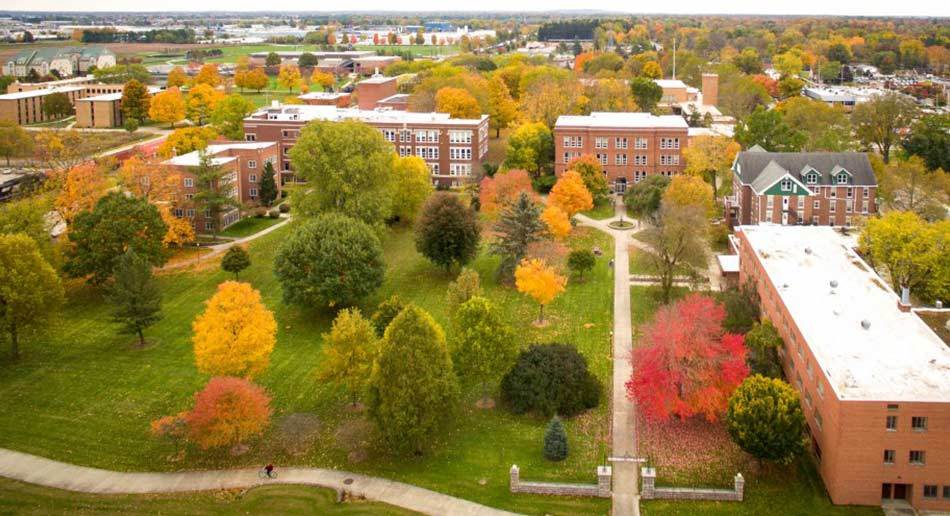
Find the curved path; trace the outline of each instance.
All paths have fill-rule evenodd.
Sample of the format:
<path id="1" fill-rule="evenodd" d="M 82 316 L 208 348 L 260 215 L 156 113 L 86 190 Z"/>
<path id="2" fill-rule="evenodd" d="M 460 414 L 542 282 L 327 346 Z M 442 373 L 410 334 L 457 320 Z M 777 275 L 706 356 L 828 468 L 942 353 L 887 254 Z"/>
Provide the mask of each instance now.
<path id="1" fill-rule="evenodd" d="M 575 215 L 581 224 L 595 228 L 612 236 L 615 242 L 614 257 L 614 283 L 613 344 L 612 350 L 613 366 L 611 408 L 611 456 L 633 458 L 638 457 L 635 404 L 628 398 L 625 384 L 632 374 L 631 352 L 632 348 L 632 335 L 629 260 L 628 247 L 630 243 L 632 230 L 616 230 L 609 227 L 607 223 L 620 218 L 624 205 L 618 202 L 614 219 L 597 220 L 581 215 Z M 628 461 L 614 461 L 612 484 L 612 515 L 617 516 L 639 516 L 638 478 L 640 463 Z"/>
<path id="2" fill-rule="evenodd" d="M 314 468 L 279 468 L 277 479 L 260 479 L 256 469 L 248 469 L 155 473 L 126 473 L 73 465 L 28 454 L 0 448 L 0 476 L 48 487 L 94 494 L 132 494 L 188 492 L 209 490 L 247 488 L 270 484 L 293 484 L 317 486 L 344 492 L 349 496 L 360 497 L 431 515 L 491 516 L 514 514 L 404 483 L 342 471 Z"/>
<path id="3" fill-rule="evenodd" d="M 258 232 L 251 235 L 207 247 L 211 252 L 194 258 L 173 263 L 157 269 L 163 271 L 178 269 L 187 267 L 212 258 L 219 256 L 230 248 L 236 245 L 240 245 L 254 240 L 266 235 L 286 225 L 292 220 L 291 216 L 282 216 L 283 220 Z"/>

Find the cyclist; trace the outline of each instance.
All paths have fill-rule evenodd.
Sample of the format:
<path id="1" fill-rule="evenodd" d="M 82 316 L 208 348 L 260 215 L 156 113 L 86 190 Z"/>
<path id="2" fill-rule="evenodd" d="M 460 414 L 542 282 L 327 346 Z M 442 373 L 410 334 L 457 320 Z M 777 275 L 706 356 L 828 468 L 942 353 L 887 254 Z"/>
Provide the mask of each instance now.
<path id="1" fill-rule="evenodd" d="M 265 466 L 264 471 L 268 478 L 273 478 L 273 472 L 274 468 L 273 464 L 269 464 Z"/>

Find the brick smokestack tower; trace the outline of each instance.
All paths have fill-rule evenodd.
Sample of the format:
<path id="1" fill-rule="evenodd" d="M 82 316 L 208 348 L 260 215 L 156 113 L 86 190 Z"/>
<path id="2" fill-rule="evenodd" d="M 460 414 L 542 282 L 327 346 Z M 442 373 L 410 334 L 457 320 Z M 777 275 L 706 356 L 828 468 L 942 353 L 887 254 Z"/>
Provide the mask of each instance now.
<path id="1" fill-rule="evenodd" d="M 719 81 L 718 74 L 710 73 L 702 73 L 702 83 L 703 105 L 714 106 L 718 104 L 718 89 Z"/>

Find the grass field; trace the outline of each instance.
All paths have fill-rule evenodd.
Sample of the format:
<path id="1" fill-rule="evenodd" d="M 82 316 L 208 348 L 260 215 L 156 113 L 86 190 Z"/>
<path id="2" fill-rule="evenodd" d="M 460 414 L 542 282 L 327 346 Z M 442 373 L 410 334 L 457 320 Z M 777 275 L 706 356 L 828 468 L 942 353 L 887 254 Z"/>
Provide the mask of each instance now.
<path id="1" fill-rule="evenodd" d="M 154 137 L 153 133 L 138 131 L 131 133 L 123 130 L 109 131 L 87 131 L 69 130 L 73 133 L 79 135 L 78 143 L 75 148 L 80 156 L 89 156 L 134 142 Z M 42 146 L 37 143 L 34 148 L 34 155 L 41 156 L 43 152 Z M 36 137 L 43 131 L 28 131 L 36 143 Z M 57 127 L 49 127 L 50 130 L 59 131 Z"/>
<path id="2" fill-rule="evenodd" d="M 343 515 L 409 515 L 415 513 L 385 504 L 361 501 L 336 504 L 336 493 L 330 490 L 307 486 L 281 485 L 267 486 L 246 490 L 226 490 L 207 492 L 166 495 L 91 495 L 41 487 L 0 478 L 0 514 L 6 515 L 91 514 L 150 514 L 180 515 L 207 514 L 258 514 L 263 513 L 284 514 Z"/>
<path id="3" fill-rule="evenodd" d="M 613 200 L 611 197 L 611 202 L 607 202 L 595 205 L 593 209 L 583 212 L 584 215 L 597 220 L 601 220 L 614 217 L 616 212 L 615 207 L 612 202 Z"/>
<path id="4" fill-rule="evenodd" d="M 219 235 L 226 237 L 242 238 L 253 234 L 279 223 L 283 219 L 275 218 L 250 216 L 239 221 L 220 232 Z"/>
<path id="5" fill-rule="evenodd" d="M 458 45 L 447 45 L 443 46 L 425 45 L 355 45 L 356 50 L 363 50 L 391 52 L 395 51 L 404 52 L 410 52 L 415 56 L 449 56 L 459 53 L 459 49 Z"/>
<path id="6" fill-rule="evenodd" d="M 188 408 L 192 396 L 208 379 L 194 368 L 190 324 L 220 282 L 228 278 L 214 263 L 199 270 L 162 275 L 159 280 L 163 295 L 164 319 L 145 333 L 152 343 L 144 349 L 134 349 L 131 338 L 117 333 L 100 292 L 74 282 L 67 286 L 67 304 L 45 334 L 24 339 L 24 356 L 18 363 L 0 362 L 0 446 L 79 464 L 119 470 L 174 470 L 258 466 L 264 463 L 341 468 L 396 479 L 498 507 L 535 514 L 605 514 L 610 501 L 509 494 L 508 467 L 517 462 L 525 479 L 593 482 L 595 466 L 606 456 L 608 410 L 607 391 L 599 408 L 567 422 L 572 454 L 564 463 L 550 463 L 541 458 L 541 442 L 546 419 L 512 415 L 500 409 L 484 411 L 472 407 L 477 394 L 470 391 L 446 431 L 433 437 L 433 452 L 418 458 L 394 457 L 374 445 L 371 430 L 363 417 L 346 411 L 342 394 L 315 380 L 322 333 L 328 330 L 332 315 L 325 311 L 282 305 L 280 288 L 271 271 L 275 249 L 290 229 L 284 227 L 250 244 L 252 266 L 241 275 L 258 289 L 278 320 L 278 341 L 268 370 L 258 381 L 273 397 L 274 416 L 271 428 L 246 454 L 235 458 L 226 452 L 207 452 L 150 437 L 149 421 Z M 482 254 L 473 265 L 481 274 L 486 295 L 496 302 L 515 329 L 519 344 L 556 341 L 575 343 L 589 360 L 592 369 L 607 387 L 610 368 L 609 344 L 612 298 L 606 255 L 584 283 L 574 284 L 546 310 L 551 323 L 541 330 L 532 326 L 538 307 L 510 288 L 496 285 L 492 275 L 498 259 Z M 447 284 L 452 278 L 417 255 L 409 231 L 397 228 L 386 235 L 384 245 L 388 270 L 385 285 L 361 306 L 366 313 L 394 292 L 430 311 L 451 335 L 444 299 Z M 577 246 L 610 248 L 608 237 L 580 227 L 570 243 Z M 299 421 L 308 422 L 304 432 L 310 439 L 300 439 Z"/>

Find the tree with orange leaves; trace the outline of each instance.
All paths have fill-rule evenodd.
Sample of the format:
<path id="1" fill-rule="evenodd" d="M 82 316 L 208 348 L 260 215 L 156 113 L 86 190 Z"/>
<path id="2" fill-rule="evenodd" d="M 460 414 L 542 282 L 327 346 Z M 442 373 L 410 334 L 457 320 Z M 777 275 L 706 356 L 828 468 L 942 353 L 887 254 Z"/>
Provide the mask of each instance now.
<path id="1" fill-rule="evenodd" d="M 174 216 L 172 209 L 177 201 L 178 185 L 181 180 L 181 175 L 168 168 L 156 163 L 148 163 L 137 155 L 125 160 L 119 170 L 119 178 L 122 185 L 126 190 L 136 196 L 144 199 L 158 208 L 161 218 L 168 228 L 162 242 L 164 246 L 181 245 L 195 240 L 195 234 L 193 226 L 189 220 Z"/>
<path id="2" fill-rule="evenodd" d="M 285 64 L 280 67 L 280 69 L 277 80 L 278 84 L 286 88 L 292 93 L 295 87 L 298 87 L 301 83 L 301 74 L 299 68 L 293 64 Z"/>
<path id="3" fill-rule="evenodd" d="M 542 259 L 524 259 L 515 271 L 515 282 L 517 290 L 533 298 L 540 306 L 538 324 L 544 324 L 544 306 L 552 301 L 556 297 L 565 290 L 567 279 L 558 273 L 554 268 L 547 265 Z"/>
<path id="4" fill-rule="evenodd" d="M 181 66 L 175 66 L 169 73 L 167 79 L 167 88 L 177 88 L 185 85 L 187 81 L 187 77 L 184 70 Z"/>
<path id="5" fill-rule="evenodd" d="M 584 64 L 588 62 L 592 59 L 597 55 L 595 52 L 583 52 L 575 56 L 574 64 L 573 69 L 576 73 L 582 73 L 584 70 Z"/>
<path id="6" fill-rule="evenodd" d="M 530 177 L 526 171 L 518 169 L 511 169 L 504 172 L 498 172 L 492 177 L 487 176 L 481 180 L 479 191 L 480 211 L 489 214 L 496 214 L 504 205 L 515 201 L 521 193 L 526 193 L 532 200 L 535 196 L 533 191 Z"/>
<path id="7" fill-rule="evenodd" d="M 62 188 L 56 198 L 54 205 L 56 211 L 69 228 L 78 213 L 92 210 L 98 200 L 106 193 L 107 185 L 103 173 L 91 161 L 69 169 L 64 175 Z"/>
<path id="8" fill-rule="evenodd" d="M 686 174 L 693 175 L 706 179 L 712 185 L 714 198 L 718 196 L 719 187 L 721 186 L 725 196 L 731 191 L 731 170 L 732 164 L 740 148 L 739 144 L 731 138 L 721 136 L 703 135 L 690 140 L 689 144 L 683 151 L 686 164 L 685 170 Z"/>
<path id="9" fill-rule="evenodd" d="M 550 234 L 558 239 L 563 239 L 570 233 L 571 229 L 570 221 L 566 214 L 559 208 L 553 205 L 548 205 L 541 215 L 541 219 L 547 227 Z"/>
<path id="10" fill-rule="evenodd" d="M 591 194 L 587 189 L 581 176 L 573 170 L 569 170 L 561 175 L 551 190 L 549 197 L 549 203 L 559 208 L 570 218 L 580 211 L 584 211 L 593 208 L 593 199 Z"/>
<path id="11" fill-rule="evenodd" d="M 199 70 L 192 81 L 192 85 L 205 84 L 213 88 L 217 88 L 222 83 L 222 79 L 218 71 L 218 66 L 213 63 L 205 63 Z"/>
<path id="12" fill-rule="evenodd" d="M 275 345 L 277 326 L 273 315 L 262 302 L 260 293 L 249 284 L 233 281 L 226 281 L 218 286 L 217 292 L 206 302 L 206 309 L 193 323 L 193 340 L 196 363 L 199 370 L 208 374 L 246 377 L 251 378 L 263 372 L 269 364 L 269 357 Z"/>
<path id="13" fill-rule="evenodd" d="M 435 98 L 437 111 L 450 114 L 451 118 L 470 119 L 480 118 L 481 110 L 475 97 L 465 89 L 450 87 L 443 87 L 437 91 Z"/>
<path id="14" fill-rule="evenodd" d="M 336 81 L 333 75 L 329 73 L 318 70 L 314 70 L 312 74 L 310 79 L 312 83 L 320 85 L 323 90 L 327 90 L 330 88 L 332 88 Z"/>
<path id="15" fill-rule="evenodd" d="M 149 106 L 149 118 L 155 121 L 169 123 L 173 128 L 175 123 L 181 120 L 185 117 L 185 102 L 178 88 L 169 88 L 167 91 L 160 92 L 153 96 Z"/>
<path id="16" fill-rule="evenodd" d="M 169 247 L 173 245 L 180 246 L 190 242 L 194 242 L 196 237 L 193 224 L 187 219 L 175 216 L 170 205 L 164 204 L 157 207 L 163 221 L 167 225 L 167 230 L 162 242 L 165 247 Z"/>
<path id="17" fill-rule="evenodd" d="M 224 94 L 208 84 L 202 83 L 195 85 L 189 90 L 186 101 L 186 114 L 188 119 L 198 125 L 203 125 L 209 117 L 219 102 L 225 98 Z"/>
<path id="18" fill-rule="evenodd" d="M 229 377 L 216 377 L 211 379 L 205 387 L 195 395 L 195 406 L 183 415 L 187 438 L 203 449 L 238 445 L 253 437 L 261 435 L 269 423 L 271 413 L 270 398 L 262 388 L 245 379 Z"/>

